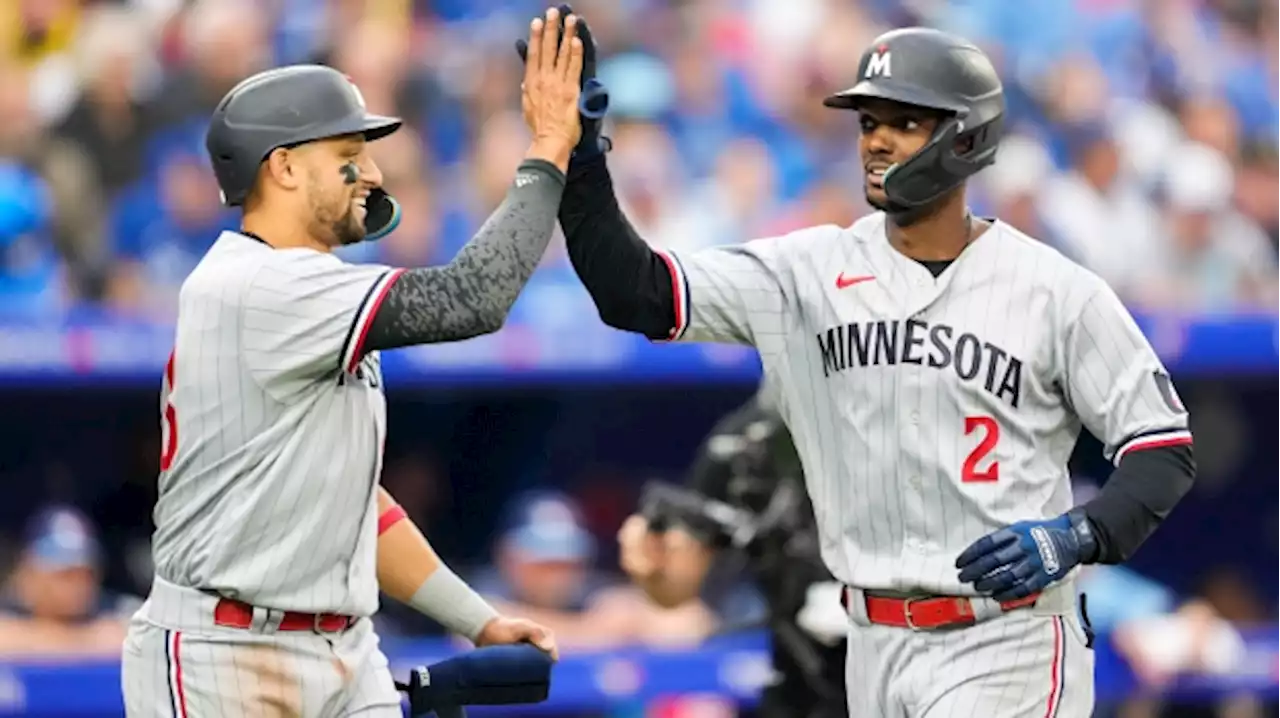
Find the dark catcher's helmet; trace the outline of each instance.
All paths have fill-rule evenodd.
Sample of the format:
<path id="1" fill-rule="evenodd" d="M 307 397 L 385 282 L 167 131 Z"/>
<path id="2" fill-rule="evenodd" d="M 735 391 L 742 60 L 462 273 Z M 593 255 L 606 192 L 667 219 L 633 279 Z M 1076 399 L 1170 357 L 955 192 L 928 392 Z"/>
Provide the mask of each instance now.
<path id="1" fill-rule="evenodd" d="M 853 87 L 825 98 L 824 106 L 856 110 L 864 99 L 882 99 L 941 111 L 946 115 L 929 142 L 914 155 L 890 168 L 884 175 L 883 184 L 891 213 L 909 213 L 925 207 L 994 161 L 1002 135 L 1005 105 L 1002 83 L 987 55 L 973 44 L 956 36 L 928 28 L 902 28 L 881 35 L 862 56 L 859 66 L 859 81 Z"/>
<path id="2" fill-rule="evenodd" d="M 369 142 L 396 132 L 403 122 L 398 118 L 369 114 L 359 89 L 343 74 L 331 68 L 318 65 L 293 65 L 265 71 L 243 80 L 230 90 L 218 104 L 211 118 L 206 137 L 206 145 L 225 204 L 229 206 L 242 206 L 253 185 L 260 165 L 272 151 L 341 135 L 362 133 Z M 376 239 L 390 232 L 399 223 L 399 204 L 379 189 L 372 192 L 366 203 L 366 239 Z"/>

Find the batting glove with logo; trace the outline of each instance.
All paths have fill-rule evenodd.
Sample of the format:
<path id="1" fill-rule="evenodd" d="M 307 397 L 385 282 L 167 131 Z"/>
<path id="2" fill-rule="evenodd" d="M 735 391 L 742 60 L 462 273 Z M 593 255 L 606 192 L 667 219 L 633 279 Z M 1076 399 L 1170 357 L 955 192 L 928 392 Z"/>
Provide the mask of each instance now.
<path id="1" fill-rule="evenodd" d="M 1066 576 L 1076 565 L 1093 561 L 1099 548 L 1091 526 L 1083 511 L 1077 508 L 1052 520 L 1020 522 L 982 537 L 962 552 L 956 561 L 960 582 L 972 584 L 979 593 L 990 595 L 1001 603 L 1025 598 L 1040 591 Z"/>
<path id="2" fill-rule="evenodd" d="M 579 101 L 582 135 L 573 153 L 573 159 L 582 160 L 597 156 L 611 149 L 611 140 L 601 135 L 603 121 L 609 102 L 608 90 L 597 78 L 597 46 L 585 19 L 578 14 L 576 35 L 583 44 L 583 61 L 580 84 L 581 89 Z M 521 39 L 516 41 L 516 51 L 523 63 L 527 57 L 527 41 Z M 569 4 L 562 4 L 557 9 L 564 19 L 574 12 Z"/>

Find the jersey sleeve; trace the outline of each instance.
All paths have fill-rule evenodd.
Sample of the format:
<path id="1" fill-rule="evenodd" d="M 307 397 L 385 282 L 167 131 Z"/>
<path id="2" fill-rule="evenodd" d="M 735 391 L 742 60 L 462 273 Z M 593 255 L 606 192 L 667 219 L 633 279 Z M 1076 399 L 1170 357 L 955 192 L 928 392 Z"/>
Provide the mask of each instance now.
<path id="1" fill-rule="evenodd" d="M 732 343 L 760 347 L 762 343 L 781 337 L 784 330 L 784 317 L 791 294 L 788 277 L 779 252 L 779 238 L 761 238 L 739 245 L 716 247 L 690 252 L 658 251 L 672 275 L 675 309 L 674 326 L 669 341 Z"/>
<path id="2" fill-rule="evenodd" d="M 1063 351 L 1065 388 L 1070 404 L 1086 428 L 1103 443 L 1105 458 L 1117 465 L 1130 452 L 1192 443 L 1187 412 L 1176 393 L 1170 375 L 1131 315 L 1111 288 L 1095 277 L 1096 283 L 1083 288 L 1074 307 L 1068 302 L 1068 316 L 1075 317 L 1063 333 L 1064 341 Z"/>
<path id="3" fill-rule="evenodd" d="M 286 400 L 304 386 L 320 378 L 354 371 L 365 353 L 364 341 L 380 304 L 403 270 L 377 265 L 349 264 L 331 255 L 289 253 L 261 267 L 248 285 L 242 300 L 241 332 L 244 355 L 251 374 L 276 398 Z"/>

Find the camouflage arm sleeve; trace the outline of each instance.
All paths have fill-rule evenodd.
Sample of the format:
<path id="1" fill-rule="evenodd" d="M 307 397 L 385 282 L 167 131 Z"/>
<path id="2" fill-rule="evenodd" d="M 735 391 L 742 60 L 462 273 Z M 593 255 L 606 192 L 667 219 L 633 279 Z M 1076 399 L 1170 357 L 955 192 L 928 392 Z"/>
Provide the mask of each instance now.
<path id="1" fill-rule="evenodd" d="M 554 230 L 566 178 L 553 164 L 540 160 L 527 160 L 521 165 L 504 201 L 448 266 L 411 269 L 400 275 L 379 305 L 364 346 L 370 349 L 384 350 L 413 345 L 463 340 L 497 331 L 542 258 Z"/>

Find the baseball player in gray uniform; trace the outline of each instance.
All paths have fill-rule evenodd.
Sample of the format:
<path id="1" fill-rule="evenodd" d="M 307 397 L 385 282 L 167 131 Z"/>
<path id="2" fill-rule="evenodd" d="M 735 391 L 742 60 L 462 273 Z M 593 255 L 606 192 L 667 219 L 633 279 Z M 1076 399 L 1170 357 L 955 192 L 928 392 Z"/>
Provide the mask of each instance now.
<path id="1" fill-rule="evenodd" d="M 182 286 L 174 350 L 166 366 L 162 395 L 163 450 L 153 545 L 156 572 L 149 598 L 133 619 L 124 648 L 122 687 L 129 716 L 401 716 L 401 702 L 369 619 L 378 607 L 379 588 L 480 645 L 530 642 L 555 655 L 555 640 L 543 627 L 522 619 L 500 616 L 440 561 L 422 535 L 379 484 L 386 419 L 379 351 L 410 345 L 461 340 L 497 330 L 539 261 L 552 235 L 569 157 L 581 133 L 578 106 L 582 45 L 578 39 L 557 44 L 561 20 L 554 11 L 531 25 L 522 107 L 534 139 L 502 205 L 448 266 L 415 269 L 347 264 L 333 255 L 332 248 L 381 236 L 394 229 L 400 208 L 384 190 L 367 145 L 399 128 L 399 119 L 368 114 L 357 87 L 341 74 L 323 66 L 292 66 L 265 72 L 241 82 L 216 106 L 206 143 L 226 203 L 243 208 L 242 230 L 221 235 Z M 564 37 L 574 38 L 575 19 L 565 18 Z"/>
<path id="2" fill-rule="evenodd" d="M 854 111 L 867 200 L 877 211 L 847 227 L 823 226 L 701 251 L 665 252 L 650 249 L 621 214 L 602 152 L 574 158 L 560 214 L 572 262 L 606 324 L 663 341 L 736 343 L 756 347 L 800 456 L 819 528 L 822 557 L 843 588 L 849 623 L 846 678 L 852 716 L 1028 718 L 1089 716 L 1093 706 L 1091 632 L 1073 587 L 1078 565 L 1123 562 L 1150 535 L 1192 484 L 1195 471 L 1187 415 L 1161 362 L 1113 291 L 1096 275 L 999 220 L 973 217 L 966 206 L 965 179 L 995 161 L 1005 110 L 1001 81 L 985 53 L 965 40 L 931 29 L 907 28 L 886 33 L 862 54 L 856 85 L 825 100 L 826 106 Z M 1066 465 L 1083 427 L 1100 439 L 1116 468 L 1099 497 L 1074 510 Z M 661 553 L 668 535 L 630 538 L 621 550 Z"/>

